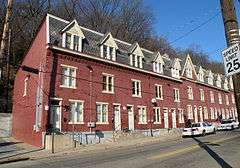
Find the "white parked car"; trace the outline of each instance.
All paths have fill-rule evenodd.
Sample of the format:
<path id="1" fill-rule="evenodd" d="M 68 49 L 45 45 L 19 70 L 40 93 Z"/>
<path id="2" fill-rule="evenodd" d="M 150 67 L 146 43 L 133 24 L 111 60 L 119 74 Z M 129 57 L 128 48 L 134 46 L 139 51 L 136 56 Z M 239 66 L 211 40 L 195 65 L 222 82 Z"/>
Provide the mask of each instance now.
<path id="1" fill-rule="evenodd" d="M 215 126 L 209 123 L 203 122 L 197 122 L 199 123 L 194 123 L 189 126 L 188 128 L 184 128 L 182 134 L 183 137 L 187 136 L 200 135 L 204 136 L 206 134 L 215 133 L 216 131 L 216 130 Z"/>
<path id="2" fill-rule="evenodd" d="M 228 120 L 222 120 L 219 126 L 218 125 L 218 130 L 232 130 L 238 128 L 239 124 L 239 122 L 234 121 L 236 120 L 230 119 L 226 119 Z"/>

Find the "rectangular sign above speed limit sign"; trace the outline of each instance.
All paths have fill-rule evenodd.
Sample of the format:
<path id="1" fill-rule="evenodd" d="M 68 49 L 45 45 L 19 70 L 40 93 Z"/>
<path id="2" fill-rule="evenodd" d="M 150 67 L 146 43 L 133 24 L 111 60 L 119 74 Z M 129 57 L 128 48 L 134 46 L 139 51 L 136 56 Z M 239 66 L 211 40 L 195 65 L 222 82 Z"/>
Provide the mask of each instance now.
<path id="1" fill-rule="evenodd" d="M 222 55 L 224 63 L 225 71 L 225 73 L 227 76 L 239 73 L 240 71 L 240 48 L 239 44 L 236 44 L 222 51 Z"/>

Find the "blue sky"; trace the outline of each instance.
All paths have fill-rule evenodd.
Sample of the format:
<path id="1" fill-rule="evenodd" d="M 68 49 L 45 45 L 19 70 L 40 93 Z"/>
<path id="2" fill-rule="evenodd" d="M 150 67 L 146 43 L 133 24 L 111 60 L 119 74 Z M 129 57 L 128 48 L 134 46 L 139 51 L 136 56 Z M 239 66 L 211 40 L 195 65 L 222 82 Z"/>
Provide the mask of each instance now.
<path id="1" fill-rule="evenodd" d="M 156 34 L 164 37 L 168 39 L 168 40 L 174 48 L 186 48 L 196 46 L 205 53 L 209 54 L 211 60 L 222 61 L 221 55 L 221 51 L 226 48 L 226 43 L 223 24 L 222 17 L 221 13 L 217 13 L 222 10 L 221 9 L 219 0 L 144 0 L 145 5 L 149 7 L 152 11 L 155 19 L 154 22 L 154 30 Z M 238 19 L 239 24 L 240 22 L 240 3 L 236 0 L 234 0 Z M 187 35 L 183 39 L 175 40 L 183 36 L 187 33 L 205 22 L 210 19 L 210 21 L 198 29 Z"/>

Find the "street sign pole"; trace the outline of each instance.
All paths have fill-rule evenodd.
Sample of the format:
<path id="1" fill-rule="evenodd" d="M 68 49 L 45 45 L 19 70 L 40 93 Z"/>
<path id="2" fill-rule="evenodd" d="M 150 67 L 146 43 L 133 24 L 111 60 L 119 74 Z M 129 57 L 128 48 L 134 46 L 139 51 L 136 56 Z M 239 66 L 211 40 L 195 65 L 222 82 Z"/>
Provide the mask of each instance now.
<path id="1" fill-rule="evenodd" d="M 234 45 L 235 44 L 239 44 L 240 42 L 240 38 L 238 24 L 233 0 L 220 0 L 221 5 L 222 9 L 222 15 L 224 24 L 226 41 L 228 46 L 229 47 Z M 237 109 L 238 117 L 238 121 L 240 121 L 240 73 L 232 75 L 233 79 L 234 88 L 235 100 Z M 238 66 L 237 64 L 236 66 Z"/>

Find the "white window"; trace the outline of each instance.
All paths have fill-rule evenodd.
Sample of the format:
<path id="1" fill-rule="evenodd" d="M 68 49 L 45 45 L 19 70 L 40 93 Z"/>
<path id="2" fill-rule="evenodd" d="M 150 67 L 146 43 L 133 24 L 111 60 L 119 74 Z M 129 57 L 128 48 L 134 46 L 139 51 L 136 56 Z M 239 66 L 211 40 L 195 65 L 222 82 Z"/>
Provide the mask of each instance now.
<path id="1" fill-rule="evenodd" d="M 157 99 L 163 99 L 162 86 L 162 85 L 155 84 L 155 95 Z"/>
<path id="2" fill-rule="evenodd" d="M 76 69 L 78 68 L 74 67 L 65 65 L 61 65 L 62 70 L 61 71 L 61 87 L 74 88 L 76 88 Z"/>
<path id="3" fill-rule="evenodd" d="M 27 76 L 24 80 L 24 86 L 23 97 L 27 95 L 27 89 L 28 91 L 27 87 L 28 89 L 28 84 L 29 76 Z"/>
<path id="4" fill-rule="evenodd" d="M 186 75 L 188 78 L 192 78 L 192 69 L 190 68 L 186 68 Z"/>
<path id="5" fill-rule="evenodd" d="M 63 47 L 67 47 L 66 48 L 82 52 L 82 38 L 77 35 L 73 34 L 66 32 L 68 33 L 63 33 Z"/>
<path id="6" fill-rule="evenodd" d="M 143 67 L 142 62 L 143 57 L 135 54 L 131 54 L 130 57 L 130 65 L 140 68 L 142 68 Z"/>
<path id="7" fill-rule="evenodd" d="M 233 93 L 231 96 L 232 100 L 232 104 L 235 104 L 235 98 Z"/>
<path id="8" fill-rule="evenodd" d="M 179 119 L 179 123 L 184 123 L 184 116 L 183 109 L 178 109 Z"/>
<path id="9" fill-rule="evenodd" d="M 212 119 L 214 119 L 214 108 L 210 107 L 211 120 Z"/>
<path id="10" fill-rule="evenodd" d="M 173 95 L 175 103 L 176 102 L 180 102 L 180 96 L 179 89 L 175 88 L 173 90 Z"/>
<path id="11" fill-rule="evenodd" d="M 214 77 L 210 76 L 208 78 L 208 84 L 213 85 L 213 78 Z"/>
<path id="12" fill-rule="evenodd" d="M 226 119 L 225 115 L 225 111 L 222 107 L 222 119 Z"/>
<path id="13" fill-rule="evenodd" d="M 204 94 L 204 90 L 202 89 L 200 89 L 200 99 L 203 103 L 205 99 Z"/>
<path id="14" fill-rule="evenodd" d="M 193 91 L 191 86 L 189 86 L 187 87 L 188 99 L 193 100 Z"/>
<path id="15" fill-rule="evenodd" d="M 222 104 L 222 98 L 221 93 L 218 93 L 219 104 Z"/>
<path id="16" fill-rule="evenodd" d="M 108 93 L 114 93 L 114 76 L 112 75 L 103 73 L 103 77 L 102 75 L 103 79 L 102 77 L 103 83 L 103 92 Z"/>
<path id="17" fill-rule="evenodd" d="M 179 78 L 180 78 L 180 74 L 178 69 L 172 68 L 171 67 L 171 71 L 172 77 Z"/>
<path id="18" fill-rule="evenodd" d="M 226 97 L 226 105 L 229 105 L 229 99 L 228 95 L 224 96 Z"/>
<path id="19" fill-rule="evenodd" d="M 217 87 L 221 88 L 221 77 L 219 75 L 217 76 L 216 85 Z"/>
<path id="20" fill-rule="evenodd" d="M 106 103 L 96 103 L 96 114 L 97 112 L 96 119 L 97 123 L 109 124 L 108 123 L 108 104 Z"/>
<path id="21" fill-rule="evenodd" d="M 213 91 L 210 91 L 210 102 L 213 103 L 215 102 L 214 98 L 214 94 Z"/>
<path id="22" fill-rule="evenodd" d="M 201 71 L 198 75 L 199 81 L 204 82 L 204 73 L 202 72 Z"/>
<path id="23" fill-rule="evenodd" d="M 163 73 L 163 64 L 159 62 L 154 62 L 153 65 L 153 71 L 159 73 Z"/>
<path id="24" fill-rule="evenodd" d="M 116 48 L 109 46 L 105 45 L 101 45 L 100 48 L 101 53 L 101 57 L 105 59 L 116 61 Z"/>
<path id="25" fill-rule="evenodd" d="M 207 107 L 205 107 L 203 108 L 204 114 L 204 119 L 208 119 L 208 112 Z"/>
<path id="26" fill-rule="evenodd" d="M 132 80 L 132 96 L 135 97 L 141 97 L 141 81 L 137 80 Z"/>
<path id="27" fill-rule="evenodd" d="M 153 107 L 154 115 L 154 124 L 161 124 L 161 118 L 160 107 Z"/>
<path id="28" fill-rule="evenodd" d="M 215 109 L 215 119 L 219 118 L 218 117 L 218 112 L 216 107 Z"/>
<path id="29" fill-rule="evenodd" d="M 193 113 L 192 106 L 191 105 L 187 105 L 187 106 L 188 119 L 193 119 Z"/>
<path id="30" fill-rule="evenodd" d="M 70 102 L 70 106 L 69 119 L 69 123 L 72 124 L 79 124 L 83 123 L 83 101 L 79 100 L 69 100 Z"/>
<path id="31" fill-rule="evenodd" d="M 139 121 L 139 124 L 147 124 L 146 108 L 145 106 L 138 106 Z"/>

